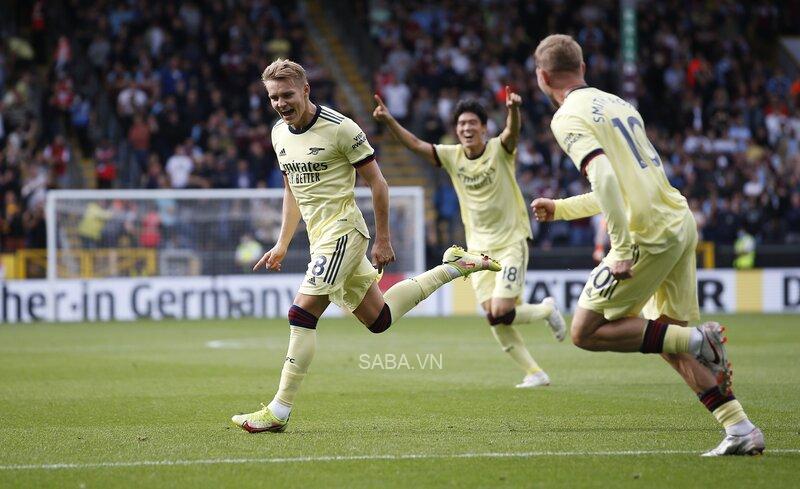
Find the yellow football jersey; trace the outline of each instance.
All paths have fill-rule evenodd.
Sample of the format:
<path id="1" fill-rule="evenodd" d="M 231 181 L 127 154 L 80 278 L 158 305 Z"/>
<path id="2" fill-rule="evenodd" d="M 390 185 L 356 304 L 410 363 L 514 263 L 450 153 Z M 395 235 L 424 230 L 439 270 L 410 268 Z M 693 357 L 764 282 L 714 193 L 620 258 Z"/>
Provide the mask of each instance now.
<path id="1" fill-rule="evenodd" d="M 530 221 L 526 206 L 515 177 L 515 160 L 516 152 L 508 152 L 503 146 L 498 136 L 490 139 L 481 155 L 473 159 L 467 157 L 462 145 L 434 145 L 434 154 L 437 161 L 450 176 L 459 199 L 461 216 L 465 229 L 467 245 L 470 249 L 481 251 L 501 248 L 517 242 L 522 239 L 531 237 Z"/>
<path id="2" fill-rule="evenodd" d="M 354 229 L 358 230 L 364 237 L 369 238 L 368 228 L 354 198 L 355 169 L 374 160 L 374 152 L 364 133 L 354 121 L 327 107 L 317 105 L 316 113 L 307 126 L 301 129 L 294 129 L 281 120 L 272 128 L 272 142 L 281 171 L 287 176 L 290 188 L 297 202 L 306 225 L 312 249 L 315 243 L 325 239 L 336 239 Z"/>
<path id="3" fill-rule="evenodd" d="M 583 87 L 570 92 L 552 119 L 551 128 L 557 141 L 584 176 L 586 167 L 596 155 L 604 153 L 610 162 L 621 187 L 632 240 L 654 252 L 664 248 L 668 242 L 680 234 L 685 217 L 689 210 L 686 200 L 668 181 L 660 157 L 646 135 L 642 117 L 632 105 L 615 95 L 590 87 Z"/>

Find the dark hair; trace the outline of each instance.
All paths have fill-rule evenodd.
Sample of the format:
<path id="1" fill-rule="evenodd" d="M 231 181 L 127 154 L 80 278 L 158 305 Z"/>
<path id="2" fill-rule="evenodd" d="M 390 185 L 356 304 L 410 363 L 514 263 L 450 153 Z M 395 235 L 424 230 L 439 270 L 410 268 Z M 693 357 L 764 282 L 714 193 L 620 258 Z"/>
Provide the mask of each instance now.
<path id="1" fill-rule="evenodd" d="M 483 125 L 487 125 L 488 117 L 485 107 L 476 99 L 462 99 L 456 105 L 453 116 L 453 126 L 457 125 L 458 119 L 460 115 L 466 112 L 474 113 L 479 119 Z"/>

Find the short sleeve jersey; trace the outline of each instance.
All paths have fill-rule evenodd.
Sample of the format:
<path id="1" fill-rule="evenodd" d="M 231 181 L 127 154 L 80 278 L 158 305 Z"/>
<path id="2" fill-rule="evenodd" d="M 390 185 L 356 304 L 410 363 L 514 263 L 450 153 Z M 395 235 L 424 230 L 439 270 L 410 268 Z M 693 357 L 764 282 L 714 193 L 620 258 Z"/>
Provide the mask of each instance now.
<path id="1" fill-rule="evenodd" d="M 667 241 L 680 233 L 685 216 L 689 209 L 685 198 L 668 181 L 659 155 L 647 137 L 642 117 L 632 105 L 615 95 L 590 87 L 582 87 L 570 92 L 552 119 L 551 128 L 556 139 L 581 173 L 586 174 L 586 168 L 595 156 L 604 153 L 612 165 L 621 187 L 628 217 L 628 225 L 634 242 L 646 246 L 654 253 L 668 245 Z"/>
<path id="2" fill-rule="evenodd" d="M 306 127 L 297 130 L 281 120 L 272 128 L 272 141 L 281 171 L 286 177 L 306 225 L 311 247 L 324 240 L 334 240 L 354 229 L 369 239 L 368 229 L 362 214 L 355 202 L 354 191 L 356 168 L 369 163 L 374 159 L 374 151 L 360 127 L 349 118 L 327 107 L 319 105 L 313 118 Z"/>
<path id="3" fill-rule="evenodd" d="M 470 249 L 481 251 L 491 250 L 508 246 L 522 239 L 531 237 L 530 221 L 526 206 L 515 177 L 515 160 L 516 152 L 509 152 L 503 146 L 499 137 L 489 139 L 482 154 L 472 159 L 468 158 L 462 145 L 434 145 L 435 159 L 450 176 L 459 199 L 461 216 L 465 229 L 467 245 Z"/>

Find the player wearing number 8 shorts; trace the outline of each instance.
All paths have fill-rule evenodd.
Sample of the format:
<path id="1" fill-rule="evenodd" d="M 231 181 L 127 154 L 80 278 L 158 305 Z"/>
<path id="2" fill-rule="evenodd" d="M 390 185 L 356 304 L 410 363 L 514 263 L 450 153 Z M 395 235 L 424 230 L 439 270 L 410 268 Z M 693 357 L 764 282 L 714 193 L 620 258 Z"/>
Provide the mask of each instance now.
<path id="1" fill-rule="evenodd" d="M 631 104 L 616 96 L 588 86 L 584 79 L 585 66 L 580 46 L 568 35 L 552 35 L 542 40 L 535 52 L 538 85 L 558 109 L 551 122 L 553 135 L 581 173 L 588 178 L 593 192 L 562 200 L 536 199 L 532 204 L 537 220 L 576 219 L 602 213 L 607 223 L 612 249 L 591 274 L 581 295 L 572 323 L 571 336 L 576 346 L 593 351 L 660 353 L 679 373 L 726 430 L 727 437 L 704 456 L 758 454 L 764 450 L 763 433 L 751 423 L 731 389 L 731 373 L 724 344 L 723 330 L 718 323 L 706 323 L 697 328 L 687 328 L 688 322 L 699 320 L 695 272 L 696 225 L 685 198 L 668 181 L 659 155 L 647 137 L 641 116 Z"/>
<path id="2" fill-rule="evenodd" d="M 501 347 L 527 374 L 517 387 L 525 388 L 549 385 L 550 379 L 532 357 L 515 326 L 544 319 L 560 342 L 566 334 L 565 323 L 553 299 L 548 297 L 540 304 L 525 304 L 521 301 L 528 262 L 528 246 L 526 240 L 531 237 L 530 218 L 515 177 L 515 158 L 520 129 L 519 107 L 522 98 L 506 86 L 507 119 L 505 128 L 499 136 L 486 140 L 488 118 L 485 108 L 476 100 L 462 100 L 456 105 L 453 120 L 460 145 L 436 145 L 422 141 L 400 125 L 392 116 L 378 95 L 374 96 L 378 104 L 373 113 L 375 118 L 386 125 L 399 141 L 435 166 L 443 168 L 451 178 L 458 197 L 468 248 L 473 251 L 489 254 L 500 262 L 503 268 L 500 274 L 477 273 L 470 276 L 471 284 L 492 328 L 492 332 Z"/>
<path id="3" fill-rule="evenodd" d="M 303 282 L 288 313 L 290 329 L 289 346 L 284 361 L 278 390 L 271 402 L 258 411 L 232 416 L 232 422 L 249 432 L 280 432 L 286 429 L 295 398 L 315 354 L 317 321 L 331 302 L 349 311 L 373 333 L 382 333 L 438 288 L 458 277 L 466 277 L 475 272 L 498 272 L 501 265 L 492 259 L 453 246 L 444 253 L 443 263 L 426 272 L 393 285 L 383 295 L 377 284 L 378 273 L 395 259 L 389 233 L 389 190 L 366 136 L 356 123 L 336 110 L 310 102 L 310 88 L 304 68 L 295 62 L 277 59 L 264 70 L 262 78 L 272 106 L 281 117 L 273 128 L 271 138 L 284 179 L 284 195 L 281 228 L 277 243 L 255 264 L 254 269 L 280 270 L 283 259 L 301 218 L 305 221 L 310 243 L 311 260 Z M 364 218 L 355 202 L 354 189 L 356 172 L 360 175 L 371 189 L 375 217 L 376 239 L 371 251 L 372 262 L 366 256 L 370 237 Z"/>

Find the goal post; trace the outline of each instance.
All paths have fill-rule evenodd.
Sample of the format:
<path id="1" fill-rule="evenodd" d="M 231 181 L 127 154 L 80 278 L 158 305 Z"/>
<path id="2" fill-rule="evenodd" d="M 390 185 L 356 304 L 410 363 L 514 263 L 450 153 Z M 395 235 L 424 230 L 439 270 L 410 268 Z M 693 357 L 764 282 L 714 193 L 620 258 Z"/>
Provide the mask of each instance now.
<path id="1" fill-rule="evenodd" d="M 47 193 L 47 279 L 88 278 L 212 276 L 247 273 L 257 259 L 275 243 L 280 232 L 283 189 L 54 190 Z M 390 230 L 397 259 L 390 271 L 400 273 L 421 273 L 425 268 L 424 259 L 425 239 L 424 192 L 421 187 L 391 187 L 390 192 Z M 308 263 L 308 237 L 301 221 L 282 265 L 282 272 L 304 273 Z M 370 188 L 358 186 L 355 190 L 356 201 L 364 216 L 372 236 L 374 236 L 374 215 Z"/>

